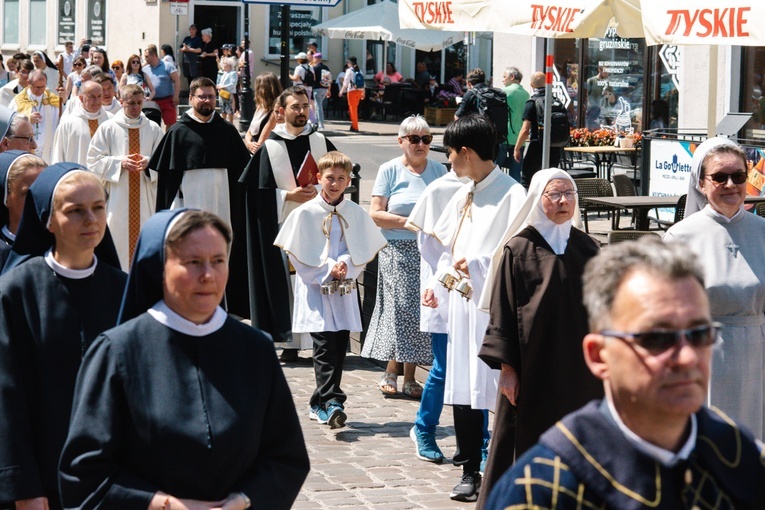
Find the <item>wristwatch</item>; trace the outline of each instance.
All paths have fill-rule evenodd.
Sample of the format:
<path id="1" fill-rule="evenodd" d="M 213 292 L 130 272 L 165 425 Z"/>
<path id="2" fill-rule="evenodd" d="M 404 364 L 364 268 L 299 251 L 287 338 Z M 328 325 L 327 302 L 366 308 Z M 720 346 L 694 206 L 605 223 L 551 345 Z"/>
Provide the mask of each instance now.
<path id="1" fill-rule="evenodd" d="M 251 507 L 251 502 L 250 498 L 245 494 L 246 493 L 240 492 L 240 495 L 244 498 L 245 502 L 245 509 L 247 509 Z"/>

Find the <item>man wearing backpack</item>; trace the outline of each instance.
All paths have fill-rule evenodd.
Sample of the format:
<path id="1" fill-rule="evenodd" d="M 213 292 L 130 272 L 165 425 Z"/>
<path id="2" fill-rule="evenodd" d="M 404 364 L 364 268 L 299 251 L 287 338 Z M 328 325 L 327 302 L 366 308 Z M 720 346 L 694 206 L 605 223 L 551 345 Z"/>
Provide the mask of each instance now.
<path id="1" fill-rule="evenodd" d="M 538 114 L 539 106 L 544 110 L 545 96 L 545 73 L 536 71 L 531 78 L 531 85 L 533 89 L 533 93 L 525 105 L 522 117 L 523 123 L 514 148 L 514 157 L 517 162 L 522 162 L 522 185 L 527 188 L 534 174 L 542 168 L 543 152 L 542 132 L 540 126 L 543 122 L 543 118 Z M 550 167 L 558 167 L 560 162 L 560 147 L 550 146 Z M 522 156 L 523 146 L 528 138 L 529 144 L 524 155 Z"/>
<path id="2" fill-rule="evenodd" d="M 508 112 L 506 95 L 502 90 L 489 87 L 485 82 L 485 73 L 479 68 L 475 68 L 467 74 L 467 84 L 468 88 L 459 107 L 455 113 L 455 119 L 471 114 L 480 114 L 491 120 L 497 133 L 497 143 L 495 150 L 494 162 L 499 164 L 505 158 L 501 156 L 501 150 L 507 142 L 508 126 Z"/>
<path id="3" fill-rule="evenodd" d="M 500 149 L 500 157 L 505 156 L 505 162 L 498 162 L 499 166 L 508 168 L 510 176 L 520 182 L 521 180 L 521 174 L 522 162 L 514 160 L 514 152 L 518 137 L 523 123 L 522 116 L 526 101 L 529 99 L 530 95 L 520 84 L 523 76 L 520 70 L 515 67 L 508 67 L 503 73 L 503 83 L 505 86 L 504 91 L 507 97 L 508 115 L 508 133 L 506 150 Z"/>
<path id="4" fill-rule="evenodd" d="M 329 69 L 322 61 L 322 54 L 318 52 L 313 53 L 313 70 L 316 81 L 313 89 L 313 93 L 318 129 L 324 129 L 324 99 L 331 96 L 332 75 Z"/>
<path id="5" fill-rule="evenodd" d="M 315 87 L 317 80 L 313 68 L 310 66 L 308 56 L 305 52 L 299 52 L 296 57 L 298 64 L 295 69 L 294 74 L 289 76 L 293 83 L 293 86 L 299 85 L 304 87 L 308 95 L 310 107 L 310 114 L 309 119 L 312 123 L 316 122 L 315 108 L 314 103 L 313 88 Z"/>

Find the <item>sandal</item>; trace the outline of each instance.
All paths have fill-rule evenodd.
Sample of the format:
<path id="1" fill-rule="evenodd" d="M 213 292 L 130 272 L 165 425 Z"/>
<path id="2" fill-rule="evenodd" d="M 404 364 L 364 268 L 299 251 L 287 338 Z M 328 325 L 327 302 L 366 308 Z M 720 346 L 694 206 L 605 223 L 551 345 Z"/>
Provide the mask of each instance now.
<path id="1" fill-rule="evenodd" d="M 397 384 L 397 380 L 398 374 L 394 373 L 390 373 L 386 372 L 383 376 L 379 383 L 379 387 L 381 391 L 384 395 L 396 395 L 398 391 Z"/>
<path id="2" fill-rule="evenodd" d="M 414 380 L 409 380 L 404 385 L 403 393 L 407 396 L 411 398 L 416 400 L 420 400 L 422 395 L 423 389 L 421 385 Z"/>

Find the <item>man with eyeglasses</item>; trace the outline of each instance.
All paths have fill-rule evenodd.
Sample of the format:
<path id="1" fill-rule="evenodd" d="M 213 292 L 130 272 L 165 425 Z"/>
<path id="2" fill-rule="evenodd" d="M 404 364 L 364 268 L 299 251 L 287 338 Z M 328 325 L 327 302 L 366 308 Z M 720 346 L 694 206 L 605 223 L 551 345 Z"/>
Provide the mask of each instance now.
<path id="1" fill-rule="evenodd" d="M 584 299 L 592 332 L 583 339 L 584 358 L 592 373 L 603 381 L 606 399 L 592 402 L 562 419 L 542 436 L 538 444 L 521 457 L 492 490 L 487 507 L 492 510 L 508 508 L 717 509 L 765 509 L 765 467 L 762 444 L 722 412 L 704 406 L 710 375 L 710 363 L 719 325 L 713 322 L 701 267 L 684 244 L 645 240 L 609 246 L 588 263 L 584 276 Z"/>
<path id="2" fill-rule="evenodd" d="M 277 345 L 285 349 L 282 353 L 283 361 L 296 361 L 299 349 L 313 347 L 310 334 L 300 334 L 306 341 L 301 344 L 301 336 L 291 333 L 290 281 L 281 250 L 273 245 L 280 226 L 293 210 L 317 195 L 317 189 L 312 185 L 302 187 L 298 185 L 296 177 L 310 154 L 314 162 L 319 160 L 326 152 L 336 150 L 335 146 L 320 133 L 313 131 L 308 119 L 310 106 L 306 90 L 301 86 L 293 86 L 286 89 L 278 99 L 279 115 L 285 119 L 285 123 L 276 126 L 262 147 L 252 158 L 241 179 L 246 189 L 247 243 L 250 259 L 262 261 L 250 267 L 250 315 L 253 325 L 270 334 Z"/>
<path id="3" fill-rule="evenodd" d="M 47 89 L 47 77 L 42 70 L 34 70 L 29 74 L 28 85 L 15 97 L 10 106 L 11 110 L 26 116 L 33 127 L 34 143 L 36 147 L 33 153 L 46 161 L 51 161 L 55 134 L 59 126 L 60 106 L 61 102 L 59 96 Z"/>
<path id="4" fill-rule="evenodd" d="M 87 157 L 89 145 L 99 126 L 113 116 L 102 109 L 102 103 L 103 92 L 101 85 L 93 80 L 82 83 L 79 95 L 71 113 L 63 117 L 54 137 L 51 159 L 51 164 L 62 162 L 76 162 L 83 166 L 87 166 Z"/>
<path id="5" fill-rule="evenodd" d="M 163 137 L 162 129 L 142 113 L 144 91 L 139 85 L 128 84 L 121 87 L 122 109 L 101 125 L 90 142 L 87 157 L 87 167 L 101 178 L 109 194 L 107 205 L 107 221 L 123 270 L 128 271 L 140 229 L 147 219 L 154 214 L 156 205 L 157 175 L 156 171 L 146 171 L 150 157 Z"/>
<path id="6" fill-rule="evenodd" d="M 15 113 L 0 105 L 0 112 L 4 110 L 9 112 L 11 115 L 6 134 L 0 138 L 0 152 L 11 150 L 22 150 L 30 153 L 35 154 L 37 147 L 34 136 L 34 129 L 28 118 L 24 115 Z M 0 134 L 3 130 L 3 122 L 4 114 L 0 113 Z"/>
<path id="7" fill-rule="evenodd" d="M 238 180 L 251 156 L 236 128 L 215 112 L 216 90 L 214 81 L 200 76 L 190 83 L 189 103 L 191 108 L 167 131 L 152 155 L 147 167 L 158 172 L 156 211 L 186 207 L 202 209 L 215 213 L 231 225 L 234 235 L 229 261 L 230 277 L 226 289 L 226 303 L 228 312 L 244 318 L 249 316 L 247 281 L 247 264 L 245 246 L 245 220 L 241 193 Z"/>

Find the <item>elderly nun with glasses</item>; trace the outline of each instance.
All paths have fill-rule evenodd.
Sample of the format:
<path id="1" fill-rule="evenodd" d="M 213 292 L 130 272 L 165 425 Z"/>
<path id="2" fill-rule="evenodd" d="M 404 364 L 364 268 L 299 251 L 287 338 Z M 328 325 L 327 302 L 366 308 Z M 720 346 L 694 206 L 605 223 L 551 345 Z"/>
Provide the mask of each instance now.
<path id="1" fill-rule="evenodd" d="M 705 271 L 705 285 L 710 298 L 713 319 L 723 324 L 722 345 L 713 354 L 709 403 L 749 427 L 756 437 L 764 438 L 765 432 L 765 318 L 765 219 L 748 212 L 743 207 L 747 191 L 748 163 L 746 153 L 732 141 L 722 138 L 712 138 L 699 145 L 693 156 L 685 219 L 669 229 L 664 238 L 667 242 L 682 241 L 690 247 L 690 254 L 698 257 Z"/>

